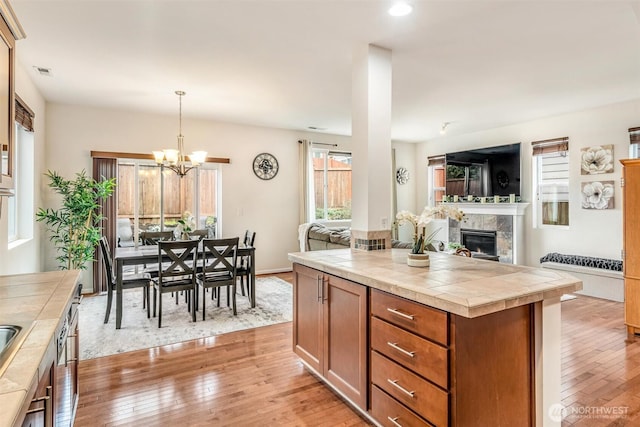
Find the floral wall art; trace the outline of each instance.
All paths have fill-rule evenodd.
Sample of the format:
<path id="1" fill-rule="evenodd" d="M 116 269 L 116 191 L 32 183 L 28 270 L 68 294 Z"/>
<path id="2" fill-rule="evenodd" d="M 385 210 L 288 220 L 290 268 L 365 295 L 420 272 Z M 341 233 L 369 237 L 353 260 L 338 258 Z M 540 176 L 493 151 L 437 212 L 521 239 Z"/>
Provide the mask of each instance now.
<path id="1" fill-rule="evenodd" d="M 586 182 L 582 184 L 582 208 L 587 209 L 614 209 L 614 181 L 596 181 L 594 182 Z"/>
<path id="2" fill-rule="evenodd" d="M 613 173 L 613 145 L 604 145 L 600 146 L 595 146 L 583 148 L 581 150 L 581 175 L 591 175 L 609 173 Z"/>

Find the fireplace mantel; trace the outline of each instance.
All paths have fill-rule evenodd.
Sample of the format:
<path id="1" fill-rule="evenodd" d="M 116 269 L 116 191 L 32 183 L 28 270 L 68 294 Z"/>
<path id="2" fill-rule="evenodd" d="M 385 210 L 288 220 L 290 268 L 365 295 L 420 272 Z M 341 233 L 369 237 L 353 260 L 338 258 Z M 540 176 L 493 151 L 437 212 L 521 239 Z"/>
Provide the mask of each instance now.
<path id="1" fill-rule="evenodd" d="M 466 214 L 504 215 L 520 216 L 524 215 L 525 212 L 530 203 L 492 203 L 494 202 L 480 203 L 453 202 L 455 203 L 446 203 L 446 205 L 451 205 L 461 210 Z"/>

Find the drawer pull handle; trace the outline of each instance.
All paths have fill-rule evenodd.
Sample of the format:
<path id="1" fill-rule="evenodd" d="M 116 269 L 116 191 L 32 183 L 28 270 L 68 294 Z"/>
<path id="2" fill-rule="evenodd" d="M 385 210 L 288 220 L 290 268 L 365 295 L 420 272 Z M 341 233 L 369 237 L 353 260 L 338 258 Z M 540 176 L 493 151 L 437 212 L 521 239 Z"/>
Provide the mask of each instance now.
<path id="1" fill-rule="evenodd" d="M 415 391 L 410 391 L 401 386 L 402 385 L 397 384 L 398 380 L 395 380 L 387 379 L 388 382 L 395 387 L 412 398 L 416 397 L 415 396 Z"/>
<path id="2" fill-rule="evenodd" d="M 388 345 L 394 349 L 408 356 L 413 358 L 415 355 L 415 351 L 409 351 L 404 349 L 397 345 L 397 343 L 387 342 Z"/>
<path id="3" fill-rule="evenodd" d="M 409 315 L 401 312 L 396 309 L 391 308 L 387 308 L 387 311 L 407 319 L 411 320 L 415 320 L 414 316 L 413 315 Z"/>
<path id="4" fill-rule="evenodd" d="M 387 416 L 388 420 L 396 426 L 399 427 L 404 427 L 399 423 L 396 421 L 400 418 L 398 417 L 391 418 L 390 416 Z"/>

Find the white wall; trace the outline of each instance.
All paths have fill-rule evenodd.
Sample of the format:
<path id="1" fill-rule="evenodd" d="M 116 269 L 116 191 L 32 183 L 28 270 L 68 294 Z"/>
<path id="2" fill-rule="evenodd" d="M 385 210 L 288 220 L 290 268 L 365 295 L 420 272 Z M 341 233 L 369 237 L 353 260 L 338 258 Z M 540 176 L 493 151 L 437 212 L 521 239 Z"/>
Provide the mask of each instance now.
<path id="1" fill-rule="evenodd" d="M 535 228 L 533 222 L 533 204 L 528 208 L 525 218 L 526 265 L 538 265 L 540 256 L 553 252 L 621 259 L 622 239 L 622 199 L 620 186 L 621 168 L 619 160 L 627 157 L 629 146 L 628 128 L 640 125 L 640 100 L 626 102 L 602 107 L 464 135 L 443 137 L 422 143 L 417 147 L 416 168 L 418 172 L 417 206 L 426 205 L 427 170 L 424 166 L 427 156 L 468 149 L 522 142 L 521 194 L 524 202 L 532 202 L 532 170 L 531 141 L 569 136 L 570 174 L 570 225 L 567 230 L 558 227 Z M 581 208 L 581 182 L 598 180 L 615 180 L 615 210 L 586 210 Z M 595 176 L 584 176 L 580 174 L 580 148 L 614 144 L 614 173 Z"/>
<path id="2" fill-rule="evenodd" d="M 34 222 L 33 238 L 15 244 L 9 249 L 8 240 L 7 207 L 8 203 L 4 199 L 0 216 L 0 275 L 25 273 L 41 271 L 42 265 L 40 255 L 40 246 L 41 236 L 39 224 Z M 40 177 L 45 168 L 44 164 L 45 158 L 45 134 L 46 130 L 45 121 L 46 110 L 45 101 L 33 84 L 27 73 L 20 65 L 16 64 L 15 73 L 16 92 L 35 114 L 34 126 L 35 130 L 34 137 L 35 164 L 33 178 L 36 186 L 34 194 L 34 206 L 41 206 Z M 35 212 L 21 212 L 20 216 L 24 218 L 29 217 L 35 218 Z"/>
<path id="3" fill-rule="evenodd" d="M 405 210 L 415 213 L 422 210 L 424 205 L 417 209 L 416 200 L 416 194 L 417 182 L 419 178 L 418 169 L 424 166 L 427 163 L 416 161 L 416 151 L 417 145 L 412 143 L 393 142 L 392 147 L 395 151 L 395 169 L 393 172 L 393 182 L 396 188 L 397 212 Z M 399 234 L 398 239 L 402 241 L 412 241 L 413 237 L 413 227 L 409 224 L 405 224 L 399 227 Z M 405 167 L 409 172 L 409 180 L 406 184 L 400 185 L 395 179 L 395 171 L 400 167 Z M 391 221 L 395 220 L 394 216 Z"/>
<path id="4" fill-rule="evenodd" d="M 297 235 L 298 217 L 298 140 L 307 138 L 315 142 L 338 143 L 343 147 L 348 146 L 349 138 L 332 135 L 258 127 L 183 118 L 183 131 L 186 151 L 205 149 L 209 156 L 229 158 L 230 164 L 221 165 L 222 181 L 222 216 L 224 236 L 242 236 L 246 228 L 256 231 L 257 265 L 258 274 L 291 269 L 286 253 L 298 250 Z M 177 117 L 128 111 L 56 104 L 47 104 L 47 142 L 46 167 L 57 171 L 67 178 L 84 168 L 90 174 L 92 165 L 90 154 L 91 150 L 136 153 L 150 153 L 152 149 L 171 148 L 176 145 Z M 253 158 L 261 152 L 269 152 L 277 158 L 280 168 L 276 177 L 268 181 L 261 180 L 254 175 L 252 165 Z M 56 269 L 52 247 L 45 247 L 46 269 Z M 56 201 L 48 197 L 46 205 L 54 205 Z"/>

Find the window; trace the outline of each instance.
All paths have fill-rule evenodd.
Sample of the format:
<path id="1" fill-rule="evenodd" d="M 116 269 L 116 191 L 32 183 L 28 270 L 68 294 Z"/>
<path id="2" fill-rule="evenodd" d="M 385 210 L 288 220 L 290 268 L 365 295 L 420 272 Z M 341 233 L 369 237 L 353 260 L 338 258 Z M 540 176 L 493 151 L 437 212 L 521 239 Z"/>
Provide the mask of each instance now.
<path id="1" fill-rule="evenodd" d="M 313 169 L 313 179 L 309 180 L 311 188 L 309 194 L 313 194 L 312 201 L 314 208 L 310 211 L 313 216 L 312 220 L 351 220 L 352 184 L 352 158 L 351 153 L 329 151 L 325 149 L 312 148 L 310 165 Z"/>
<path id="2" fill-rule="evenodd" d="M 8 242 L 15 242 L 19 240 L 29 239 L 33 237 L 34 219 L 34 215 L 19 215 L 19 212 L 34 212 L 34 135 L 17 122 L 15 124 L 15 136 L 16 140 L 15 149 L 15 159 L 17 166 L 15 180 L 15 196 L 11 197 L 7 197 L 8 210 L 7 214 L 8 230 Z"/>
<path id="3" fill-rule="evenodd" d="M 181 178 L 174 172 L 149 161 L 121 159 L 118 164 L 117 207 L 117 216 L 120 222 L 128 220 L 135 231 L 161 231 L 172 230 L 177 226 L 177 221 L 185 215 L 194 217 L 193 229 L 203 229 L 212 227 L 216 235 L 220 235 L 220 181 L 217 166 L 210 164 L 205 164 L 191 171 Z"/>
<path id="4" fill-rule="evenodd" d="M 534 180 L 534 190 L 537 196 L 536 210 L 537 224 L 543 226 L 549 225 L 560 226 L 569 226 L 569 169 L 568 138 L 559 138 L 557 139 L 533 142 Z"/>
<path id="5" fill-rule="evenodd" d="M 630 145 L 629 152 L 629 158 L 636 159 L 640 158 L 640 148 L 639 150 L 640 142 L 640 127 L 635 127 L 633 128 L 629 128 Z"/>
<path id="6" fill-rule="evenodd" d="M 431 179 L 431 184 L 429 187 L 429 206 L 435 206 L 442 202 L 442 198 L 446 193 L 445 166 L 445 157 L 443 156 L 434 156 L 428 158 L 428 163 L 429 175 Z"/>

